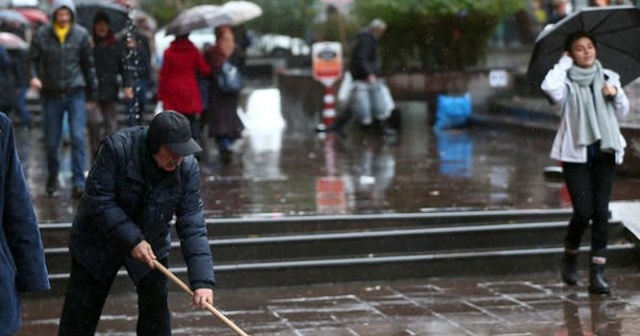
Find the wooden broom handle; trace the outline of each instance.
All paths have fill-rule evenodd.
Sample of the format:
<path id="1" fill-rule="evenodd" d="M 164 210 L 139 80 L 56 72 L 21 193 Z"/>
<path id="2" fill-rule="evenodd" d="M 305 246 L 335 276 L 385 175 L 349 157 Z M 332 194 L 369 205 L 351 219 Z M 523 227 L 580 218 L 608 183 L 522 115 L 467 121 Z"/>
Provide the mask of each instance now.
<path id="1" fill-rule="evenodd" d="M 158 261 L 154 259 L 154 267 L 158 270 L 180 287 L 184 291 L 193 299 L 194 292 L 181 280 L 174 274 Z M 216 316 L 238 335 L 243 336 L 250 336 L 230 320 L 223 314 L 212 305 L 208 303 L 205 303 L 206 309 Z"/>

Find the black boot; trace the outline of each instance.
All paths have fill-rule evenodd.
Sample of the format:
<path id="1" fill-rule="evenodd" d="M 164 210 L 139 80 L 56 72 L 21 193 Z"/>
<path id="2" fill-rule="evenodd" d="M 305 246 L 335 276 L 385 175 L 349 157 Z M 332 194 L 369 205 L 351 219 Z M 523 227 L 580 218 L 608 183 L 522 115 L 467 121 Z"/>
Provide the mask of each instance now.
<path id="1" fill-rule="evenodd" d="M 605 264 L 597 264 L 592 261 L 590 265 L 589 287 L 588 289 L 590 294 L 610 294 L 610 287 L 603 274 L 605 266 Z"/>
<path id="2" fill-rule="evenodd" d="M 575 253 L 565 251 L 562 260 L 562 270 L 561 272 L 563 281 L 568 285 L 573 286 L 577 285 L 578 280 L 577 269 L 577 260 L 578 256 L 577 252 Z"/>

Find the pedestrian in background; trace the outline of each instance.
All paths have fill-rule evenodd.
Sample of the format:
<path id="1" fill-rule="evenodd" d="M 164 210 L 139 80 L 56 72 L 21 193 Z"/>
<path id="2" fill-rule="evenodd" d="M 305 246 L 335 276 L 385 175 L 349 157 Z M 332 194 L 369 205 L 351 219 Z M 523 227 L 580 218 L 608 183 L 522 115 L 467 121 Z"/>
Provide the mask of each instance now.
<path id="1" fill-rule="evenodd" d="M 187 266 L 189 282 L 195 294 L 191 303 L 205 308 L 205 303 L 213 304 L 214 271 L 202 208 L 198 162 L 192 155 L 202 150 L 192 137 L 190 124 L 185 116 L 174 111 L 163 111 L 154 117 L 149 127 L 135 127 L 123 129 L 105 139 L 96 154 L 90 171 L 85 194 L 79 203 L 70 233 L 69 248 L 72 259 L 70 278 L 61 316 L 58 335 L 76 336 L 81 335 L 94 335 L 106 298 L 119 269 L 124 265 L 136 288 L 138 303 L 137 335 L 149 335 L 160 336 L 171 335 L 170 314 L 167 299 L 167 278 L 153 266 L 155 259 L 167 267 L 171 248 L 171 222 L 175 216 L 175 229 L 179 237 L 182 253 Z"/>
<path id="2" fill-rule="evenodd" d="M 162 102 L 164 109 L 176 111 L 186 116 L 191 125 L 191 132 L 196 140 L 200 143 L 201 123 L 201 118 L 203 111 L 202 99 L 200 93 L 199 77 L 210 77 L 211 69 L 196 46 L 191 42 L 187 35 L 177 36 L 164 53 L 162 65 L 160 71 L 157 98 Z"/>
<path id="3" fill-rule="evenodd" d="M 134 25 L 131 30 L 126 32 L 122 38 L 122 42 L 126 47 L 126 52 L 125 65 L 132 78 L 133 97 L 126 100 L 127 124 L 130 127 L 144 124 L 144 116 L 146 109 L 149 92 L 153 92 L 154 81 L 153 80 L 152 55 L 152 44 L 147 36 L 148 32 L 142 28 Z M 143 20 L 138 19 L 135 23 L 140 24 L 147 21 Z"/>
<path id="4" fill-rule="evenodd" d="M 0 95 L 0 112 L 11 113 L 15 111 L 16 105 L 16 95 L 15 64 L 7 50 L 3 45 L 0 45 L 0 92 L 3 92 Z"/>
<path id="5" fill-rule="evenodd" d="M 387 87 L 378 77 L 380 70 L 380 66 L 378 42 L 385 32 L 387 28 L 386 23 L 379 19 L 374 19 L 367 27 L 358 33 L 355 44 L 351 53 L 349 68 L 353 81 L 353 85 L 351 103 L 349 108 L 355 113 L 362 125 L 367 129 L 372 127 L 381 134 L 386 135 L 395 135 L 395 131 L 390 128 L 387 124 L 387 120 L 390 116 L 393 108 L 393 102 L 391 101 L 387 108 L 372 102 L 379 102 L 378 98 L 387 98 L 386 101 L 392 99 Z M 385 97 L 381 95 L 389 94 Z M 386 89 L 386 93 L 382 91 Z"/>
<path id="6" fill-rule="evenodd" d="M 578 281 L 577 262 L 582 236 L 591 223 L 591 251 L 589 281 L 589 289 L 590 293 L 605 294 L 610 293 L 610 287 L 603 274 L 606 262 L 609 219 L 609 205 L 616 165 L 622 163 L 626 143 L 620 131 L 618 121 L 629 113 L 629 101 L 620 83 L 618 74 L 603 67 L 597 58 L 597 46 L 595 40 L 586 32 L 577 32 L 567 38 L 564 46 L 565 52 L 559 61 L 547 74 L 541 86 L 542 90 L 562 109 L 561 121 L 551 151 L 551 158 L 562 162 L 564 180 L 570 195 L 573 211 L 564 241 L 565 248 L 562 263 L 562 280 L 569 285 L 576 285 Z"/>
<path id="7" fill-rule="evenodd" d="M 75 5 L 72 0 L 55 0 L 52 4 L 52 22 L 41 27 L 33 37 L 29 54 L 31 69 L 30 86 L 39 91 L 43 102 L 43 127 L 45 140 L 48 176 L 46 183 L 46 193 L 51 196 L 56 192 L 58 176 L 60 168 L 60 148 L 65 112 L 69 116 L 71 139 L 72 197 L 81 198 L 85 185 L 86 148 L 85 138 L 86 124 L 86 103 L 91 108 L 95 103 L 98 86 L 90 42 L 89 34 L 86 29 L 74 22 L 76 13 Z"/>
<path id="8" fill-rule="evenodd" d="M 31 116 L 28 110 L 26 96 L 28 88 L 28 81 L 27 74 L 29 74 L 27 56 L 28 53 L 26 49 L 17 48 L 7 50 L 12 61 L 14 70 L 13 75 L 14 84 L 10 89 L 15 92 L 15 103 L 14 110 L 20 118 L 23 127 L 31 128 L 32 124 Z M 0 26 L 0 31 L 12 33 L 26 41 L 27 39 L 28 26 L 20 22 L 13 20 L 3 20 Z M 3 87 L 2 92 L 9 93 Z"/>
<path id="9" fill-rule="evenodd" d="M 222 88 L 216 80 L 212 80 L 210 100 L 210 109 L 207 121 L 209 128 L 209 136 L 215 138 L 217 145 L 221 161 L 226 164 L 232 160 L 232 146 L 235 141 L 241 137 L 244 126 L 238 114 L 239 91 L 229 91 Z M 206 55 L 206 59 L 211 69 L 214 76 L 223 71 L 223 67 L 233 54 L 235 49 L 235 44 L 233 31 L 231 26 L 220 26 L 215 29 L 216 42 Z"/>
<path id="10" fill-rule="evenodd" d="M 10 120 L 4 113 L 0 113 L 0 168 L 0 181 L 2 190 L 0 208 L 3 215 L 1 219 L 0 242 L 0 297 L 2 301 L 0 308 L 0 335 L 10 335 L 18 331 L 21 326 L 21 312 L 20 293 L 46 291 L 50 289 L 44 251 L 35 213 L 18 155 L 15 146 L 13 129 Z"/>
<path id="11" fill-rule="evenodd" d="M 551 14 L 549 18 L 549 24 L 554 24 L 558 22 L 567 16 L 571 11 L 571 4 L 570 0 L 553 0 L 553 9 Z"/>
<path id="12" fill-rule="evenodd" d="M 122 85 L 125 99 L 133 99 L 132 78 L 129 70 L 125 65 L 126 50 L 123 45 L 116 39 L 114 31 L 111 29 L 109 16 L 104 11 L 99 11 L 95 15 L 93 23 L 93 53 L 95 66 L 98 79 L 98 95 L 96 107 L 88 110 L 89 140 L 91 153 L 95 153 L 101 140 L 106 136 L 115 132 L 118 127 L 118 116 L 117 105 L 120 89 Z"/>

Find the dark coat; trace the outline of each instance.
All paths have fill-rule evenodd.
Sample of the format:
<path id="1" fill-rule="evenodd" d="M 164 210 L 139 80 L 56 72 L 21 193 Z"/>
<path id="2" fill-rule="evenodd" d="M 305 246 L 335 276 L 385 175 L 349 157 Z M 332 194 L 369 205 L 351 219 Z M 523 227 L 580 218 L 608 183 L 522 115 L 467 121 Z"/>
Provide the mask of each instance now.
<path id="1" fill-rule="evenodd" d="M 10 113 L 15 108 L 17 95 L 16 94 L 16 90 L 18 89 L 16 81 L 16 74 L 17 68 L 16 64 L 4 46 L 0 45 L 0 111 Z"/>
<path id="2" fill-rule="evenodd" d="M 354 80 L 366 80 L 369 74 L 378 75 L 379 71 L 378 50 L 378 46 L 377 39 L 367 30 L 362 30 L 357 36 L 356 43 L 351 53 L 350 70 L 352 76 Z"/>
<path id="3" fill-rule="evenodd" d="M 209 77 L 211 72 L 209 66 L 205 61 L 202 55 L 192 42 L 185 38 L 179 38 L 172 42 L 169 48 L 165 51 L 162 65 L 159 76 L 158 95 L 158 99 L 162 101 L 163 105 L 166 110 L 173 110 L 186 115 L 201 114 L 203 111 L 198 80 L 198 75 L 205 77 Z"/>
<path id="4" fill-rule="evenodd" d="M 117 102 L 120 86 L 127 87 L 132 87 L 132 75 L 125 66 L 126 52 L 125 45 L 121 44 L 115 37 L 114 33 L 110 31 L 108 37 L 101 39 L 94 35 L 94 43 L 93 54 L 98 82 L 98 101 L 103 102 Z"/>
<path id="5" fill-rule="evenodd" d="M 96 100 L 97 89 L 98 83 L 90 44 L 88 31 L 78 24 L 73 23 L 63 44 L 54 33 L 53 23 L 48 23 L 39 28 L 32 38 L 29 56 L 31 67 L 31 77 L 37 77 L 43 82 L 42 95 L 55 97 L 66 94 L 85 92 L 88 100 Z M 52 13 L 63 7 L 71 8 L 75 14 L 75 7 L 70 0 L 63 1 L 59 0 L 53 4 L 59 7 L 52 8 Z"/>
<path id="6" fill-rule="evenodd" d="M 134 73 L 134 80 L 143 80 L 148 81 L 151 86 L 152 78 L 152 61 L 151 59 L 152 55 L 151 46 L 148 38 L 135 27 L 131 33 L 131 37 L 135 41 L 134 48 L 131 50 L 127 49 L 126 56 L 126 64 L 130 66 L 129 70 Z M 124 34 L 119 39 L 125 47 L 129 34 Z"/>
<path id="7" fill-rule="evenodd" d="M 170 221 L 176 216 L 175 227 L 181 242 L 182 251 L 187 265 L 190 282 L 193 288 L 211 288 L 214 284 L 213 264 L 205 226 L 200 195 L 200 176 L 197 160 L 192 156 L 185 157 L 178 169 L 165 175 L 157 184 L 150 182 L 144 168 L 144 160 L 155 165 L 146 155 L 146 127 L 135 127 L 122 130 L 106 138 L 95 155 L 85 188 L 85 193 L 80 201 L 70 234 L 70 250 L 73 257 L 78 261 L 97 279 L 106 280 L 124 264 L 135 284 L 150 270 L 147 265 L 133 259 L 130 255 L 131 250 L 143 239 L 150 243 L 157 258 L 168 257 L 170 249 Z"/>
<path id="8" fill-rule="evenodd" d="M 240 138 L 244 127 L 237 113 L 239 98 L 239 93 L 228 93 L 222 92 L 218 89 L 216 81 L 212 79 L 210 87 L 211 88 L 209 101 L 210 109 L 207 119 L 209 126 L 209 135 L 219 137 L 228 137 L 232 139 Z M 222 65 L 226 59 L 224 55 L 218 48 L 214 46 L 208 52 L 205 56 L 208 64 L 210 65 L 212 72 L 217 72 L 221 71 Z"/>
<path id="9" fill-rule="evenodd" d="M 50 290 L 50 286 L 47 271 L 43 246 L 34 210 L 24 177 L 22 168 L 15 148 L 13 131 L 10 121 L 5 114 L 0 113 L 0 180 L 1 184 L 0 193 L 0 215 L 2 231 L 0 229 L 0 301 L 0 335 L 9 335 L 19 330 L 21 317 L 19 293 Z"/>

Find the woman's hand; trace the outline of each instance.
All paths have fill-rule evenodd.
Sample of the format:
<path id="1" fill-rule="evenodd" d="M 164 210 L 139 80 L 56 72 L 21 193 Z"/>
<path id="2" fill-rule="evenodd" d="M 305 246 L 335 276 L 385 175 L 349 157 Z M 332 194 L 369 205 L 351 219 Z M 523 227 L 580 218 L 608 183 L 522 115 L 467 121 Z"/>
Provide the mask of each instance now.
<path id="1" fill-rule="evenodd" d="M 605 97 L 614 97 L 616 96 L 618 92 L 616 87 L 606 82 L 605 82 L 602 88 L 602 92 Z"/>

